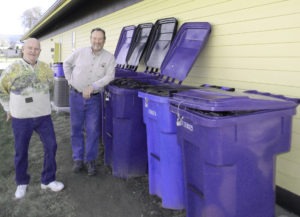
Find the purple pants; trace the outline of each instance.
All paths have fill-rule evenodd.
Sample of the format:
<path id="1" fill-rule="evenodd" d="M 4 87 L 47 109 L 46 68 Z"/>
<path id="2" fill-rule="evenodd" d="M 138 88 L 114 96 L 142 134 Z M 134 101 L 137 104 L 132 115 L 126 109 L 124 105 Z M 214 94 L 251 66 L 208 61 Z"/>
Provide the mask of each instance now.
<path id="1" fill-rule="evenodd" d="M 56 161 L 55 159 L 57 147 L 56 139 L 53 125 L 52 120 L 50 115 L 34 118 L 26 118 L 24 119 L 12 118 L 12 127 L 14 135 L 15 143 L 15 156 L 14 160 L 15 164 L 16 176 L 15 178 L 17 185 L 25 184 L 29 184 L 30 176 L 27 172 L 28 166 L 28 151 L 31 137 L 34 131 L 38 134 L 43 145 L 44 151 L 44 157 L 43 170 L 41 176 L 41 183 L 48 184 L 56 179 Z"/>
<path id="2" fill-rule="evenodd" d="M 81 93 L 75 92 L 74 90 L 70 90 L 69 99 L 71 122 L 71 140 L 73 155 L 73 160 L 81 160 L 87 162 L 92 161 L 96 159 L 98 155 L 98 151 L 101 133 L 101 109 L 102 97 L 100 93 L 96 95 L 92 95 L 90 99 L 84 99 Z"/>

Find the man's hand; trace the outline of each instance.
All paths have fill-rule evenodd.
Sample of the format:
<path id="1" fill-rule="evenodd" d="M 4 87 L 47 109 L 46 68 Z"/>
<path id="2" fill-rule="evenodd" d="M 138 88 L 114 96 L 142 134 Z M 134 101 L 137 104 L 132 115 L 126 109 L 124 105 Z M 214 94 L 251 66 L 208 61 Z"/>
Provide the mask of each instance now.
<path id="1" fill-rule="evenodd" d="M 7 123 L 11 118 L 11 116 L 10 112 L 7 112 L 6 115 L 6 119 Z"/>
<path id="2" fill-rule="evenodd" d="M 87 87 L 83 89 L 83 94 L 82 92 L 83 98 L 88 99 L 91 97 L 91 94 L 94 90 L 92 86 L 91 85 L 87 86 Z"/>

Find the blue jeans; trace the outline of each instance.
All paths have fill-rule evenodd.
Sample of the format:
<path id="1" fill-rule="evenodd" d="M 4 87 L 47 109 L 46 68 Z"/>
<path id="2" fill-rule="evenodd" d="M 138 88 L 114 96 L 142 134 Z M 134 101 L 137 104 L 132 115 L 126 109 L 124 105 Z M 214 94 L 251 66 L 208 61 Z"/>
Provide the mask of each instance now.
<path id="1" fill-rule="evenodd" d="M 57 147 L 56 139 L 53 125 L 52 120 L 50 115 L 34 118 L 26 118 L 24 119 L 12 118 L 12 127 L 14 135 L 15 143 L 15 156 L 14 160 L 15 164 L 16 176 L 15 178 L 17 185 L 25 184 L 29 184 L 30 176 L 27 172 L 28 166 L 28 151 L 31 137 L 34 131 L 38 134 L 43 144 L 44 152 L 44 157 L 43 170 L 41 176 L 41 183 L 48 184 L 56 179 L 56 161 L 55 159 Z"/>
<path id="2" fill-rule="evenodd" d="M 98 151 L 101 133 L 101 128 L 102 124 L 101 113 L 102 98 L 101 94 L 92 95 L 90 99 L 84 99 L 81 93 L 78 93 L 73 90 L 70 90 L 69 99 L 71 122 L 71 140 L 73 155 L 73 160 L 75 161 L 79 160 L 87 162 L 92 161 L 96 159 L 98 155 Z"/>

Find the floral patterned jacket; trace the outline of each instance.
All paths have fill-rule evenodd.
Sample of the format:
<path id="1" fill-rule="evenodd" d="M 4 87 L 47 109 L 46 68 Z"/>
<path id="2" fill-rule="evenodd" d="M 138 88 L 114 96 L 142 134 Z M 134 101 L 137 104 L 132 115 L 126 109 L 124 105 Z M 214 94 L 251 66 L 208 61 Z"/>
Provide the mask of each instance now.
<path id="1" fill-rule="evenodd" d="M 0 79 L 0 102 L 6 112 L 10 112 L 11 116 L 17 118 L 30 118 L 43 116 L 51 114 L 50 91 L 53 86 L 53 72 L 49 66 L 46 63 L 39 61 L 33 66 L 29 64 L 22 59 L 17 60 L 9 66 L 2 73 Z"/>

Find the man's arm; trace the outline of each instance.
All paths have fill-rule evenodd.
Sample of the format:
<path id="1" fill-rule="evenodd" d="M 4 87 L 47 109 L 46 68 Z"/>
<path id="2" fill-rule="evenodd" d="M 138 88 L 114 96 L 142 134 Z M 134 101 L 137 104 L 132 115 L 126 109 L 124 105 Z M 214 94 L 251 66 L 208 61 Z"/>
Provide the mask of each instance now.
<path id="1" fill-rule="evenodd" d="M 72 72 L 74 67 L 74 63 L 76 58 L 76 51 L 70 55 L 63 63 L 63 69 L 65 77 L 68 82 L 68 84 L 71 78 Z"/>
<path id="2" fill-rule="evenodd" d="M 108 63 L 107 61 L 107 66 L 105 76 L 99 80 L 94 82 L 92 85 L 94 90 L 98 90 L 102 88 L 108 84 L 109 84 L 109 82 L 113 80 L 115 76 L 115 66 L 116 64 L 114 56 L 112 55 L 109 59 Z"/>
<path id="3" fill-rule="evenodd" d="M 8 113 L 9 113 L 9 102 L 10 90 L 13 84 L 13 82 L 11 76 L 12 76 L 11 72 L 13 68 L 18 68 L 12 64 L 13 65 L 8 66 L 8 68 L 2 72 L 1 76 L 0 77 L 0 103 L 5 111 Z"/>

